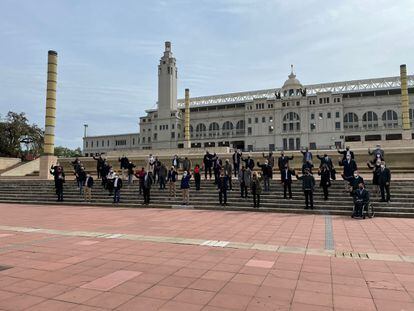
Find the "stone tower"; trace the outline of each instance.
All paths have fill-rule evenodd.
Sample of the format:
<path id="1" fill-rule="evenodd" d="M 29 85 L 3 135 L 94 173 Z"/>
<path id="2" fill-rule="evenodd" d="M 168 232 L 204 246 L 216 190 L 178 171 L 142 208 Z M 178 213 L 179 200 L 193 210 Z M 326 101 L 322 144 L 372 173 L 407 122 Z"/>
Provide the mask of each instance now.
<path id="1" fill-rule="evenodd" d="M 158 114 L 159 118 L 169 118 L 172 110 L 173 111 L 177 109 L 177 73 L 176 60 L 173 56 L 171 50 L 171 42 L 166 41 L 165 44 L 165 48 L 164 55 L 161 57 L 159 66 L 158 67 Z"/>

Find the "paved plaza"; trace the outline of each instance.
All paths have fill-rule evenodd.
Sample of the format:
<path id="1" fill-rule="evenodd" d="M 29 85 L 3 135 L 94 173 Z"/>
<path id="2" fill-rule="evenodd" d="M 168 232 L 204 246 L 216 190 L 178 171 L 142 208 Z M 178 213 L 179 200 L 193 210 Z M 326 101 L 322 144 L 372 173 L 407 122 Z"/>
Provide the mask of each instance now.
<path id="1" fill-rule="evenodd" d="M 319 310 L 414 310 L 414 219 L 380 218 L 357 220 L 342 216 L 294 215 L 286 214 L 172 209 L 136 209 L 68 206 L 16 205 L 0 204 L 0 310 L 117 310 L 121 311 L 180 310 Z"/>

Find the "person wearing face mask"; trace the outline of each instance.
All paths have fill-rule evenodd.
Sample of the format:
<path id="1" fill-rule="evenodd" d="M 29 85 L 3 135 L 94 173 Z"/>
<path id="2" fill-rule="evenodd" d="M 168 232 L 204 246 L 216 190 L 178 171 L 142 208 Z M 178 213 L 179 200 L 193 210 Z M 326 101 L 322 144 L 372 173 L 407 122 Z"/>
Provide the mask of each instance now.
<path id="1" fill-rule="evenodd" d="M 327 165 L 325 164 L 323 164 L 319 170 L 317 174 L 321 176 L 320 182 L 320 186 L 323 190 L 324 196 L 324 200 L 328 200 L 328 189 L 331 185 L 330 177 L 330 173 Z"/>
<path id="2" fill-rule="evenodd" d="M 169 198 L 170 200 L 173 196 L 175 199 L 176 195 L 176 182 L 178 178 L 178 174 L 175 167 L 173 166 L 171 166 L 167 176 L 167 180 L 169 188 Z"/>
<path id="3" fill-rule="evenodd" d="M 255 165 L 254 160 L 254 158 L 253 160 L 249 154 L 247 158 L 245 158 L 241 157 L 241 160 L 245 162 L 245 165 L 246 169 L 249 168 L 252 172 Z"/>
<path id="4" fill-rule="evenodd" d="M 373 191 L 376 191 L 377 195 L 378 194 L 380 190 L 379 187 L 379 178 L 381 171 L 381 162 L 382 161 L 378 160 L 374 162 L 372 161 L 368 161 L 367 164 L 368 168 L 372 169 L 373 175 L 372 183 L 374 188 L 373 187 Z"/>
<path id="5" fill-rule="evenodd" d="M 222 169 L 220 172 L 220 175 L 218 179 L 217 187 L 219 194 L 219 201 L 220 205 L 224 206 L 227 205 L 227 197 L 228 183 L 228 179 L 229 177 L 225 175 L 225 173 Z M 231 177 L 231 172 L 230 175 Z"/>
<path id="6" fill-rule="evenodd" d="M 380 170 L 379 174 L 378 183 L 380 188 L 381 196 L 381 202 L 389 202 L 390 200 L 390 189 L 391 173 L 389 169 L 385 166 L 385 162 L 383 160 L 380 165 Z M 386 192 L 386 197 L 385 195 Z"/>
<path id="7" fill-rule="evenodd" d="M 260 164 L 260 162 L 257 162 L 257 166 L 261 168 L 262 172 L 262 175 L 264 183 L 264 190 L 265 192 L 269 192 L 270 190 L 270 181 L 272 177 L 272 167 L 268 162 L 266 159 L 264 164 Z"/>
<path id="8" fill-rule="evenodd" d="M 91 194 L 94 181 L 93 177 L 89 174 L 91 173 L 89 172 L 86 173 L 86 178 L 84 182 L 84 200 L 88 202 L 91 202 L 92 198 L 92 194 Z"/>
<path id="9" fill-rule="evenodd" d="M 284 169 L 286 165 L 289 166 L 289 161 L 294 159 L 293 154 L 291 157 L 285 156 L 284 152 L 282 150 L 281 155 L 278 159 L 278 167 L 280 172 L 281 180 L 281 181 L 283 180 L 283 176 L 282 174 Z"/>
<path id="10" fill-rule="evenodd" d="M 351 157 L 351 155 L 347 154 L 345 160 L 341 159 L 339 161 L 339 166 L 342 166 L 343 168 L 343 172 L 342 176 L 344 180 L 348 182 L 353 178 L 354 174 L 354 173 L 357 169 L 357 165 L 355 161 Z M 345 188 L 347 188 L 347 185 L 345 185 Z"/>
<path id="11" fill-rule="evenodd" d="M 295 175 L 295 172 L 289 168 L 287 164 L 285 164 L 285 166 L 282 172 L 282 182 L 284 189 L 284 199 L 287 199 L 287 191 L 289 194 L 289 198 L 291 201 L 292 197 L 291 185 L 292 183 L 292 175 Z"/>
<path id="12" fill-rule="evenodd" d="M 147 167 L 146 171 L 152 174 L 154 173 L 155 165 L 155 157 L 151 154 L 150 154 L 147 160 Z"/>
<path id="13" fill-rule="evenodd" d="M 115 203 L 119 203 L 120 201 L 120 191 L 122 187 L 122 178 L 121 178 L 116 174 L 115 173 L 113 181 L 114 197 L 113 202 Z"/>
<path id="14" fill-rule="evenodd" d="M 302 188 L 304 192 L 305 198 L 305 209 L 312 209 L 314 208 L 313 201 L 313 195 L 315 184 L 315 180 L 313 176 L 310 173 L 309 169 L 305 169 L 305 171 L 304 175 L 300 176 L 296 175 L 297 180 L 302 180 Z"/>
<path id="15" fill-rule="evenodd" d="M 181 186 L 183 203 L 185 205 L 189 204 L 189 192 L 191 175 L 189 172 L 185 171 L 184 170 L 183 175 L 181 181 Z"/>
<path id="16" fill-rule="evenodd" d="M 369 192 L 366 190 L 363 182 L 360 182 L 357 187 L 355 191 L 354 200 L 354 210 L 352 216 L 352 218 L 359 217 L 366 218 L 363 214 L 364 206 L 366 206 L 369 202 Z"/>
<path id="17" fill-rule="evenodd" d="M 108 192 L 109 190 L 109 195 L 111 196 L 113 195 L 114 185 L 114 180 L 116 175 L 112 168 L 112 166 L 109 170 L 109 173 L 107 174 L 106 181 L 106 185 Z"/>
<path id="18" fill-rule="evenodd" d="M 355 191 L 358 189 L 358 185 L 361 183 L 365 184 L 364 181 L 364 179 L 360 176 L 358 171 L 355 171 L 353 175 L 353 176 L 348 179 L 350 188 L 350 195 L 353 196 L 355 195 Z"/>
<path id="19" fill-rule="evenodd" d="M 338 150 L 340 149 L 338 147 L 337 150 L 338 153 L 343 155 L 342 161 L 343 160 L 345 160 L 348 154 L 351 158 L 352 159 L 354 159 L 354 152 L 350 150 L 349 146 L 346 146 L 346 149 L 342 151 Z"/>
<path id="20" fill-rule="evenodd" d="M 250 184 L 251 180 L 251 173 L 250 169 L 246 169 L 244 165 L 242 165 L 242 167 L 240 171 L 239 170 L 238 178 L 240 187 L 241 195 L 242 198 L 247 198 L 248 196 L 248 188 Z"/>
<path id="21" fill-rule="evenodd" d="M 143 204 L 145 205 L 149 205 L 150 203 L 150 193 L 151 187 L 154 182 L 153 178 L 151 173 L 146 172 L 144 175 L 143 180 L 143 196 L 144 200 Z"/>
<path id="22" fill-rule="evenodd" d="M 384 150 L 380 147 L 382 146 L 378 144 L 377 146 L 376 144 L 376 149 L 372 151 L 371 151 L 370 147 L 368 150 L 368 154 L 374 156 L 374 161 L 376 161 L 378 159 L 382 161 L 384 161 Z"/>

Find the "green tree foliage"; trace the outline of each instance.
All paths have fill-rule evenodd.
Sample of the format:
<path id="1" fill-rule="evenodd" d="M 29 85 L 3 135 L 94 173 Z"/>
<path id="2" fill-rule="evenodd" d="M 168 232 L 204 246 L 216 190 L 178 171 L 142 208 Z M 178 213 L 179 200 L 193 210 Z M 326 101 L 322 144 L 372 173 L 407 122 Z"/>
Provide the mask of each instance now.
<path id="1" fill-rule="evenodd" d="M 35 124 L 29 124 L 28 120 L 25 113 L 17 113 L 10 111 L 5 117 L 0 119 L 0 156 L 11 157 L 20 157 L 30 155 L 31 157 L 35 157 L 39 156 L 42 150 L 44 138 L 44 131 Z"/>
<path id="2" fill-rule="evenodd" d="M 62 157 L 78 157 L 82 156 L 82 152 L 80 148 L 79 147 L 74 150 L 61 146 L 56 146 L 55 149 L 55 156 Z"/>

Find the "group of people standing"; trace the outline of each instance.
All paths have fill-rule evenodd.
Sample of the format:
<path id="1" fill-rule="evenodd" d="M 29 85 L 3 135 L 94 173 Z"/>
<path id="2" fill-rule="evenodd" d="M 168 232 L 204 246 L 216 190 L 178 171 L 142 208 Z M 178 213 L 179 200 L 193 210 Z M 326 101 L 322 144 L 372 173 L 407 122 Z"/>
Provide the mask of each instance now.
<path id="1" fill-rule="evenodd" d="M 260 208 L 260 200 L 262 192 L 269 192 L 274 173 L 276 160 L 272 152 L 262 154 L 262 161 L 255 161 L 250 155 L 244 156 L 240 150 L 235 150 L 231 158 L 232 164 L 229 159 L 222 160 L 217 154 L 206 152 L 203 158 L 201 165 L 197 164 L 193 167 L 192 161 L 186 157 L 182 158 L 176 155 L 171 160 L 171 165 L 166 164 L 157 157 L 150 154 L 146 161 L 146 166 L 138 170 L 134 164 L 124 155 L 118 159 L 120 166 L 120 174 L 100 155 L 92 158 L 96 161 L 96 172 L 102 186 L 113 198 L 113 203 L 119 203 L 121 199 L 121 190 L 125 180 L 129 185 L 133 185 L 134 178 L 138 180 L 139 194 L 143 196 L 143 204 L 150 204 L 152 187 L 157 184 L 160 190 L 166 190 L 168 186 L 169 199 L 176 197 L 177 182 L 181 190 L 183 204 L 189 204 L 190 198 L 190 181 L 193 177 L 196 191 L 201 189 L 201 174 L 204 169 L 204 180 L 211 180 L 214 174 L 214 184 L 218 192 L 219 205 L 226 206 L 228 201 L 228 192 L 233 190 L 233 176 L 238 180 L 241 198 L 248 198 L 251 194 L 254 208 Z M 280 176 L 280 182 L 283 186 L 283 199 L 292 199 L 292 187 L 293 177 L 301 181 L 305 200 L 305 209 L 314 209 L 313 195 L 315 190 L 316 182 L 313 174 L 315 169 L 313 155 L 306 147 L 302 152 L 302 160 L 301 175 L 289 165 L 295 156 L 288 156 L 282 151 L 277 160 L 277 166 Z M 354 199 L 355 206 L 353 216 L 362 216 L 361 208 L 366 205 L 369 200 L 369 193 L 365 186 L 364 179 L 358 174 L 358 168 L 353 151 L 346 146 L 345 150 L 336 150 L 342 155 L 337 164 L 343 168 L 342 178 L 345 182 L 346 189 Z M 373 178 L 372 182 L 377 192 L 381 194 L 381 201 L 386 202 L 390 201 L 390 191 L 391 171 L 385 166 L 384 151 L 379 146 L 374 150 L 367 151 L 374 158 L 366 163 L 373 172 Z M 323 189 L 324 201 L 329 199 L 329 188 L 336 177 L 336 171 L 332 159 L 326 154 L 316 156 L 319 162 L 317 173 L 320 177 L 319 187 Z M 80 160 L 76 158 L 72 163 L 79 191 L 89 203 L 92 199 L 92 189 L 94 185 L 94 180 L 90 172 L 86 171 Z M 65 181 L 65 174 L 61 165 L 57 164 L 51 167 L 51 173 L 54 177 L 56 192 L 59 201 L 63 201 L 63 185 Z M 178 169 L 183 172 L 179 181 Z M 257 166 L 259 172 L 254 171 Z"/>

